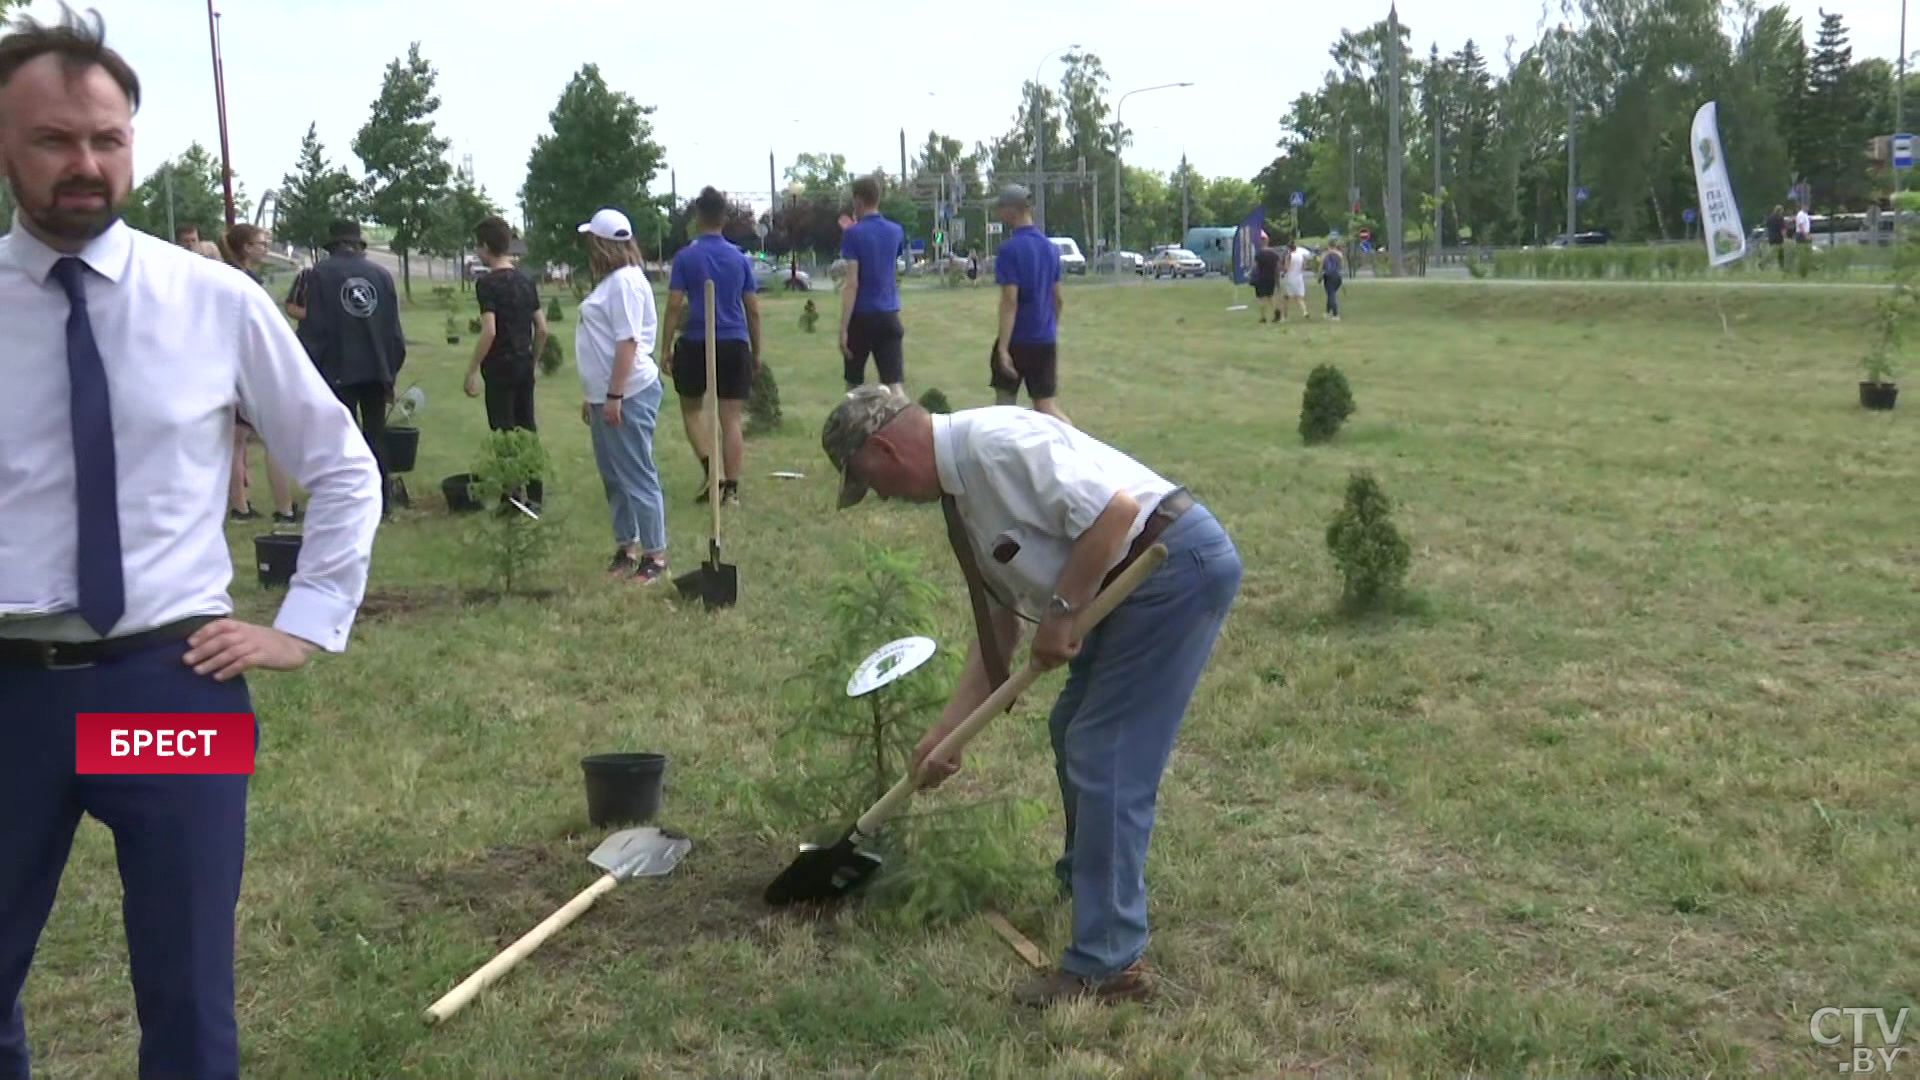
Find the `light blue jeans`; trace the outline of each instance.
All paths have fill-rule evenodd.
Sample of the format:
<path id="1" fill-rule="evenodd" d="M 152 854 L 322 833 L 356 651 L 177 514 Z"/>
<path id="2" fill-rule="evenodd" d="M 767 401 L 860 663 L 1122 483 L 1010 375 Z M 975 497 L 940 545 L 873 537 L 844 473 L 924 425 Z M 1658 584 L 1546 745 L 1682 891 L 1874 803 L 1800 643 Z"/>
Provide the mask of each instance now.
<path id="1" fill-rule="evenodd" d="M 1066 844 L 1055 872 L 1073 898 L 1073 940 L 1059 964 L 1066 973 L 1097 977 L 1121 972 L 1143 956 L 1148 936 L 1145 863 L 1156 812 L 1157 791 L 1176 733 L 1239 587 L 1243 566 L 1231 539 L 1205 507 L 1196 503 L 1160 535 L 1169 552 L 1166 562 L 1084 640 L 1050 716 L 1050 729 L 1066 820 Z"/>
<path id="2" fill-rule="evenodd" d="M 593 408 L 590 427 L 595 458 L 608 501 L 616 544 L 622 547 L 634 546 L 644 553 L 659 553 L 667 547 L 664 497 L 652 451 L 653 437 L 664 388 L 658 379 L 650 387 L 622 400 L 620 426 L 608 426 L 599 407 Z"/>

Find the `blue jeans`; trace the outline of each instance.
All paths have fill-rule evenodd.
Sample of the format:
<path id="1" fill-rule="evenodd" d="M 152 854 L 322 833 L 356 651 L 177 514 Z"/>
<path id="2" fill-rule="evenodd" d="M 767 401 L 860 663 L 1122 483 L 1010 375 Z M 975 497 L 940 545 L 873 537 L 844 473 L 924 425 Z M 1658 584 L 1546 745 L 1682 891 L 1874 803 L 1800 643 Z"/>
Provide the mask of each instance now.
<path id="1" fill-rule="evenodd" d="M 653 456 L 652 443 L 663 390 L 658 379 L 650 387 L 623 400 L 619 427 L 608 426 L 599 408 L 593 408 L 590 426 L 594 453 L 611 513 L 616 544 L 624 548 L 635 545 L 644 553 L 660 553 L 667 548 L 664 497 Z"/>
<path id="2" fill-rule="evenodd" d="M 1148 935 L 1144 868 L 1155 815 L 1158 786 L 1191 697 L 1239 587 L 1243 566 L 1231 539 L 1205 507 L 1196 503 L 1160 535 L 1169 552 L 1166 562 L 1084 640 L 1050 716 L 1050 729 L 1066 820 L 1066 847 L 1055 872 L 1073 899 L 1073 941 L 1060 962 L 1063 972 L 1084 976 L 1107 976 L 1126 969 L 1144 954 Z"/>

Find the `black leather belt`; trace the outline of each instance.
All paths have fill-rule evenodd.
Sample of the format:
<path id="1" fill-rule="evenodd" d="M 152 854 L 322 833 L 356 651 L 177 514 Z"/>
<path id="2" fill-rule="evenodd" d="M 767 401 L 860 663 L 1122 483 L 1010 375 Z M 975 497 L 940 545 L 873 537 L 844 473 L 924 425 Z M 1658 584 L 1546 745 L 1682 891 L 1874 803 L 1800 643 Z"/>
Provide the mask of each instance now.
<path id="1" fill-rule="evenodd" d="M 221 617 L 208 615 L 191 617 L 148 630 L 113 638 L 80 642 L 47 641 L 13 638 L 0 638 L 0 669 L 61 670 L 86 668 L 112 661 L 154 646 L 185 640 L 201 627 Z"/>
<path id="2" fill-rule="evenodd" d="M 1149 548 L 1168 527 L 1194 505 L 1194 500 L 1183 486 L 1176 489 L 1163 498 L 1147 518 L 1140 533 L 1132 543 L 1123 559 L 1113 568 L 1102 582 L 1102 590 L 1109 586 L 1142 554 Z"/>

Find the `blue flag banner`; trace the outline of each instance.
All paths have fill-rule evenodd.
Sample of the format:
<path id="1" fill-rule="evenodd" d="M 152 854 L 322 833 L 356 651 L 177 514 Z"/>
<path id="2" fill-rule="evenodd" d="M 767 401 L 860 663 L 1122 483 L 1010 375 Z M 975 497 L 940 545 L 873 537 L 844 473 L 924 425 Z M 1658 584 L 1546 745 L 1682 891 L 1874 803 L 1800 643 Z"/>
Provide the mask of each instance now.
<path id="1" fill-rule="evenodd" d="M 1233 281 L 1237 285 L 1247 284 L 1254 264 L 1254 257 L 1259 249 L 1259 237 L 1264 231 L 1264 207 L 1257 206 L 1237 228 L 1234 240 L 1232 268 Z"/>

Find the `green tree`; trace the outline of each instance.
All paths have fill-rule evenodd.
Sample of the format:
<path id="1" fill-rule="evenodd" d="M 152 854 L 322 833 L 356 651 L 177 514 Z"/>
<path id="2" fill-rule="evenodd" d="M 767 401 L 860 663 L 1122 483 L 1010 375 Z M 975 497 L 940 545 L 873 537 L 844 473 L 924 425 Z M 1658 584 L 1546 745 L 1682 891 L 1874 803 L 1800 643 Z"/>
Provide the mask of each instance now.
<path id="1" fill-rule="evenodd" d="M 520 193 L 527 218 L 526 238 L 531 261 L 539 263 L 581 264 L 582 258 L 577 226 L 603 207 L 614 206 L 627 215 L 640 239 L 664 235 L 666 208 L 649 194 L 649 186 L 666 153 L 654 139 L 650 120 L 655 108 L 641 105 L 627 93 L 610 89 L 596 64 L 588 63 L 575 72 L 549 116 L 551 131 L 539 138 L 529 156 L 527 176 Z"/>
<path id="2" fill-rule="evenodd" d="M 1840 14 L 1822 12 L 1821 24 L 1808 65 L 1806 159 L 1800 162 L 1817 206 L 1841 210 L 1862 204 L 1868 192 L 1866 148 L 1871 105 L 1855 72 L 1848 35 Z"/>
<path id="3" fill-rule="evenodd" d="M 437 75 L 421 53 L 419 42 L 413 42 L 404 61 L 397 59 L 389 63 L 370 117 L 354 139 L 353 147 L 368 175 L 368 210 L 372 218 L 392 231 L 390 247 L 401 260 L 403 288 L 411 301 L 410 256 L 432 225 L 437 205 L 446 197 L 451 168 L 445 156 L 451 141 L 438 136 L 431 118 L 441 103 L 434 91 Z"/>
<path id="4" fill-rule="evenodd" d="M 330 222 L 336 218 L 355 215 L 362 192 L 361 186 L 343 168 L 330 164 L 317 134 L 317 125 L 312 124 L 302 141 L 299 159 L 294 170 L 283 177 L 277 196 L 277 210 L 274 229 L 277 239 L 313 251 L 321 247 L 326 240 Z"/>
<path id="5" fill-rule="evenodd" d="M 457 260 L 463 264 L 465 255 L 472 249 L 474 227 L 483 219 L 501 213 L 500 208 L 468 174 L 461 172 L 456 174 L 446 198 L 436 206 L 428 229 L 418 247 L 423 254 Z M 467 276 L 461 273 L 462 290 L 468 286 Z"/>
<path id="6" fill-rule="evenodd" d="M 132 191 L 123 216 L 130 226 L 171 241 L 170 218 L 176 227 L 195 225 L 203 240 L 214 240 L 225 231 L 225 209 L 220 162 L 206 149 L 195 141 L 177 158 L 164 162 Z"/>
<path id="7" fill-rule="evenodd" d="M 834 153 L 802 153 L 797 156 L 794 164 L 786 169 L 784 175 L 788 184 L 800 184 L 803 196 L 845 199 L 847 190 L 853 179 L 844 154 Z"/>

